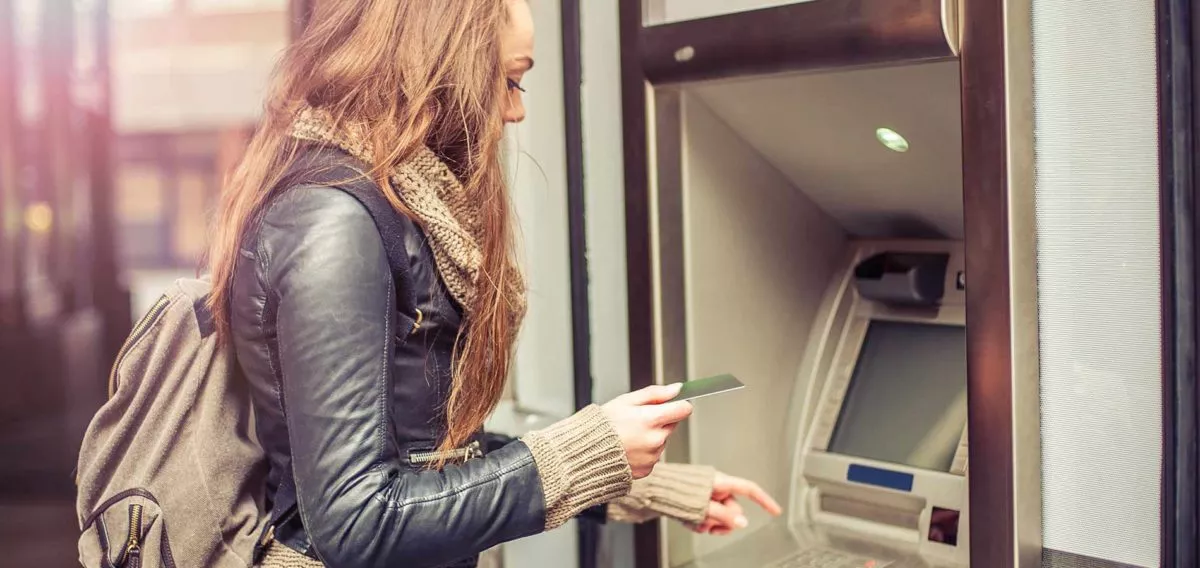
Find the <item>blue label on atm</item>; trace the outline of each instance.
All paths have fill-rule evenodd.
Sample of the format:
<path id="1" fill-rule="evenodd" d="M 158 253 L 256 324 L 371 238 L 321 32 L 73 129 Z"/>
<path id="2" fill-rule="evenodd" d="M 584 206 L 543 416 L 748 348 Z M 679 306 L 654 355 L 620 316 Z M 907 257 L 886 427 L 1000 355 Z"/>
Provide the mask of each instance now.
<path id="1" fill-rule="evenodd" d="M 847 474 L 847 480 L 851 482 L 877 486 L 911 493 L 915 476 L 911 474 L 879 468 L 856 464 L 850 464 Z"/>

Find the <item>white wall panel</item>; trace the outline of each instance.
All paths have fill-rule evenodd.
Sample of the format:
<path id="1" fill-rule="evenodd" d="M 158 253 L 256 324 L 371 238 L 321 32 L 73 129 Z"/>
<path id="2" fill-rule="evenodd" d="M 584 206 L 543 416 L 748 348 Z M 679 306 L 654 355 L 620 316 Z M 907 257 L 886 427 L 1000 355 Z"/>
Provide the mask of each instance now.
<path id="1" fill-rule="evenodd" d="M 1155 2 L 1120 0 L 1033 0 L 1033 27 L 1036 178 L 1035 192 L 1038 256 L 1044 546 L 1050 549 L 1138 566 L 1159 566 L 1161 433 L 1159 185 L 1155 15 Z"/>

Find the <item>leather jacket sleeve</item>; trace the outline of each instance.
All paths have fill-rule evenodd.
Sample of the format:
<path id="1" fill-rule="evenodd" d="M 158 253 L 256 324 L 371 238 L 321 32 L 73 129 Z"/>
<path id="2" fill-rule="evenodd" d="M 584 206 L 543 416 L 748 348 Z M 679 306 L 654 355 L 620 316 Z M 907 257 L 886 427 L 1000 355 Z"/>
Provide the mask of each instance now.
<path id="1" fill-rule="evenodd" d="M 539 475 L 529 448 L 519 441 L 506 444 L 481 458 L 435 471 L 415 471 L 402 466 L 392 426 L 390 397 L 393 378 L 390 357 L 398 334 L 394 314 L 395 292 L 381 238 L 366 210 L 350 196 L 330 188 L 299 187 L 280 197 L 265 215 L 258 234 L 259 277 L 267 293 L 267 310 L 275 313 L 281 397 L 287 426 L 299 512 L 317 554 L 330 567 L 436 566 L 513 539 L 543 531 L 546 509 Z"/>

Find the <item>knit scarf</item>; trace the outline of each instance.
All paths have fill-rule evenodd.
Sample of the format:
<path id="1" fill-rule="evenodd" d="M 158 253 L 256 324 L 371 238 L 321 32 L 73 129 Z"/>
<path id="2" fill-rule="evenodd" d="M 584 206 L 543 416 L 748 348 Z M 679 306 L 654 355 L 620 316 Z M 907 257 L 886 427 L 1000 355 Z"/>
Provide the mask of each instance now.
<path id="1" fill-rule="evenodd" d="M 451 294 L 468 313 L 473 307 L 482 259 L 481 239 L 483 231 L 480 221 L 479 204 L 469 199 L 458 178 L 441 159 L 425 146 L 421 146 L 412 157 L 391 170 L 389 179 L 399 198 L 418 219 L 424 230 L 443 282 Z M 305 108 L 300 110 L 292 126 L 291 134 L 294 138 L 335 146 L 368 165 L 374 165 L 372 149 L 364 128 L 348 125 L 339 128 L 328 114 L 316 109 Z M 515 271 L 504 294 L 506 302 L 517 308 L 514 314 L 519 321 L 525 310 L 525 287 L 519 273 Z"/>

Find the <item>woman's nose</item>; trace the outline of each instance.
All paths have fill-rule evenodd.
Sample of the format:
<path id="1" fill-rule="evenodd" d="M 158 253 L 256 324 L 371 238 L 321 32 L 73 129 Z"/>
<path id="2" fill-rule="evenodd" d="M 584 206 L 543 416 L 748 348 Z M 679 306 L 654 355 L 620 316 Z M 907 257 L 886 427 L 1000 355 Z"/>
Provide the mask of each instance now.
<path id="1" fill-rule="evenodd" d="M 523 121 L 525 117 L 525 110 L 523 106 L 518 104 L 506 110 L 504 116 L 504 120 L 506 123 L 515 124 Z"/>

